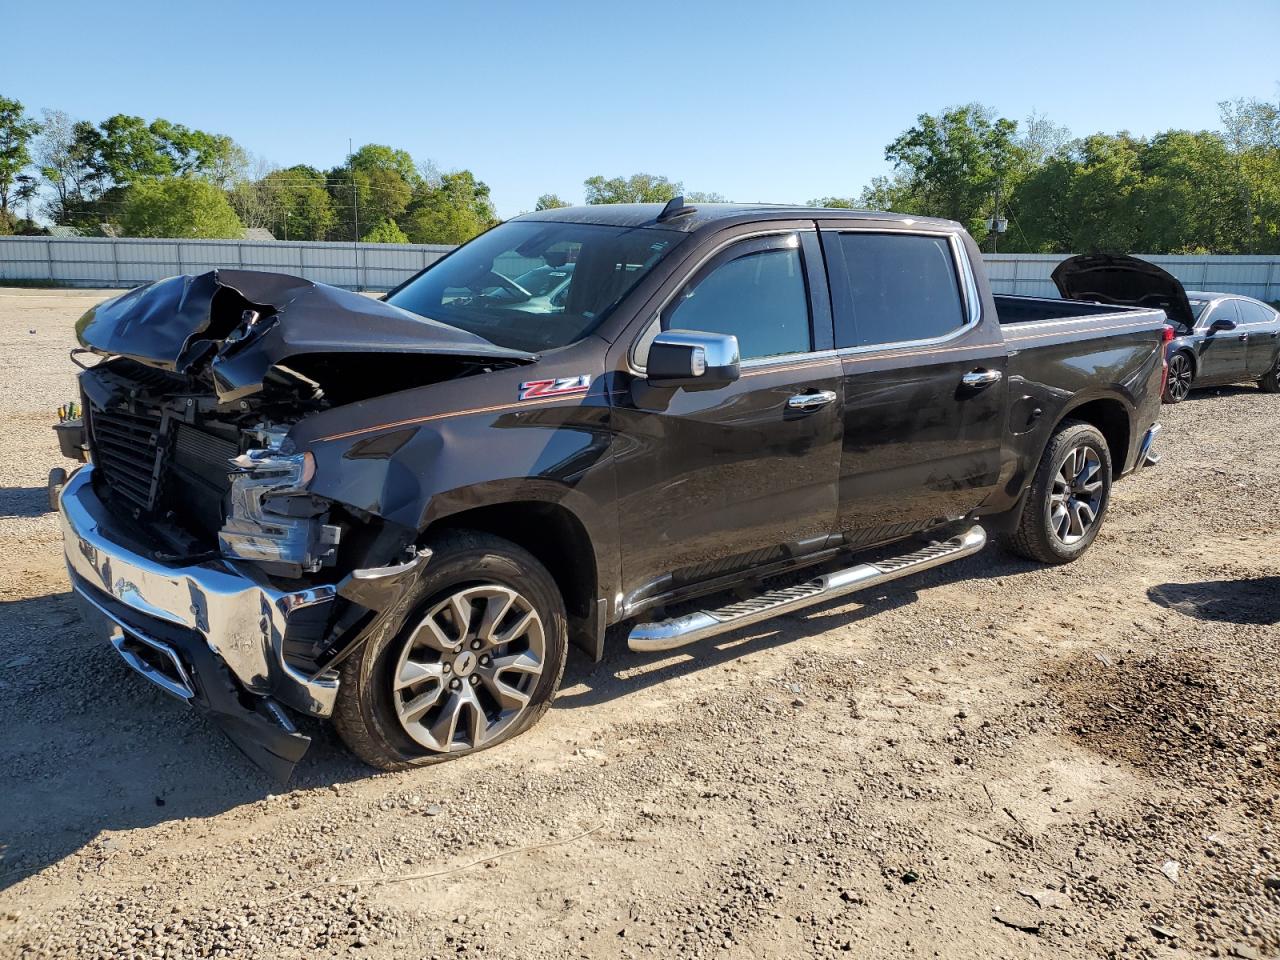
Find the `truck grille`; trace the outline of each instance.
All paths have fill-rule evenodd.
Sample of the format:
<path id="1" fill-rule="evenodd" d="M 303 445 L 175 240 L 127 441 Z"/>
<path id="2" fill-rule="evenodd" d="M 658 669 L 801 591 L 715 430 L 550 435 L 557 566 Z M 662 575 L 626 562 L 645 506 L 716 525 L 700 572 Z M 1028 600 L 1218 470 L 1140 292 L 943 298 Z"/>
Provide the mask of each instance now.
<path id="1" fill-rule="evenodd" d="M 150 512 L 155 506 L 159 493 L 163 453 L 166 446 L 162 432 L 162 417 L 159 411 L 108 409 L 91 406 L 89 410 L 89 443 L 95 466 L 112 490 L 144 512 Z"/>

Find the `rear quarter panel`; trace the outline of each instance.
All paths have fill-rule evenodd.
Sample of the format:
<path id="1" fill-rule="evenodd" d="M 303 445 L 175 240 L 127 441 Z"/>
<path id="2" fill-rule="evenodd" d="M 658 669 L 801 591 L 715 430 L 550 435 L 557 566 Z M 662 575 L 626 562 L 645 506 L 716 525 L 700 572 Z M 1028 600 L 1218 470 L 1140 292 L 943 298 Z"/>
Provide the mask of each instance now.
<path id="1" fill-rule="evenodd" d="M 1128 310 L 1101 316 L 1005 325 L 1003 329 L 1009 357 L 1009 480 L 1005 488 L 1006 508 L 1012 506 L 1029 480 L 1054 430 L 1077 409 L 1096 400 L 1118 401 L 1128 417 L 1127 448 L 1114 466 L 1117 476 L 1132 469 L 1144 433 L 1157 419 L 1164 362 L 1163 331 L 1166 322 L 1162 311 Z"/>

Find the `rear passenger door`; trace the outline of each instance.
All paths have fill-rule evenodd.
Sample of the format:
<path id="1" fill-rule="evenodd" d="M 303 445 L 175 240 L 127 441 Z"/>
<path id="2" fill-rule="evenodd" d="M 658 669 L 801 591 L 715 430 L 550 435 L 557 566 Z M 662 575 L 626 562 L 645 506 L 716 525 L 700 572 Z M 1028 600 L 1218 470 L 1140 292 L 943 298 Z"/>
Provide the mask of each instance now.
<path id="1" fill-rule="evenodd" d="M 1280 348 L 1280 317 L 1273 310 L 1261 303 L 1250 300 L 1238 300 L 1237 305 L 1241 319 L 1241 327 L 1248 334 L 1247 349 L 1247 376 L 1251 379 L 1260 378 L 1275 366 L 1277 353 Z"/>
<path id="2" fill-rule="evenodd" d="M 895 538 L 975 511 L 999 486 L 1002 467 L 1002 442 L 1007 405 L 1006 352 L 995 315 L 983 318 L 983 306 L 964 242 L 957 234 L 884 228 L 850 229 L 847 220 L 823 223 L 821 237 L 830 279 L 837 352 L 842 364 L 844 430 L 839 498 L 839 526 L 847 542 L 859 546 Z"/>

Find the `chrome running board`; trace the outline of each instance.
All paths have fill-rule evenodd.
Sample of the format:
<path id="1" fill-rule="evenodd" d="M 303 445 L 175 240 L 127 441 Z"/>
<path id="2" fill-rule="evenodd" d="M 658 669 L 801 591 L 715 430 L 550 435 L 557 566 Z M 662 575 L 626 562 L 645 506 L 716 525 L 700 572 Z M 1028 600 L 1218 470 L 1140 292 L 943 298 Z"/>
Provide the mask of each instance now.
<path id="1" fill-rule="evenodd" d="M 982 526 L 976 525 L 957 537 L 929 545 L 908 554 L 870 563 L 863 563 L 792 586 L 775 590 L 713 610 L 696 612 L 665 621 L 637 624 L 628 635 L 628 647 L 635 652 L 653 652 L 669 650 L 837 597 L 856 592 L 972 555 L 981 550 L 988 540 Z"/>
<path id="2" fill-rule="evenodd" d="M 1153 451 L 1154 443 L 1161 430 L 1160 424 L 1154 424 L 1147 432 L 1141 445 L 1137 459 L 1138 468 L 1158 465 L 1161 459 L 1161 455 Z"/>

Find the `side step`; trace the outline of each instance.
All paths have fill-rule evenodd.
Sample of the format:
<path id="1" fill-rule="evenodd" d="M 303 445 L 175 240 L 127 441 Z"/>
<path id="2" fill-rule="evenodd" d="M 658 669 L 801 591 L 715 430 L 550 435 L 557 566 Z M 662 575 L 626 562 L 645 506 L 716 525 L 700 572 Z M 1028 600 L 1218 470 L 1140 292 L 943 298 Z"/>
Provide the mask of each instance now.
<path id="1" fill-rule="evenodd" d="M 638 652 L 655 652 L 669 650 L 837 597 L 856 592 L 975 554 L 985 546 L 988 537 L 982 527 L 976 525 L 957 537 L 924 547 L 911 553 L 871 563 L 863 563 L 790 587 L 775 590 L 713 610 L 696 612 L 665 621 L 637 624 L 628 635 L 628 648 Z"/>

